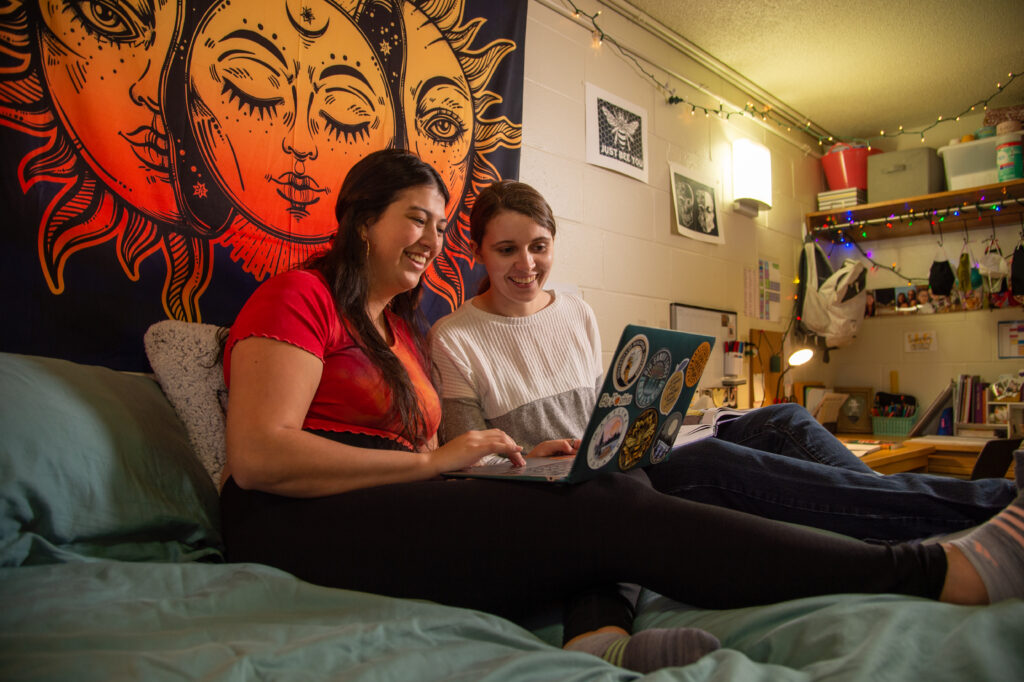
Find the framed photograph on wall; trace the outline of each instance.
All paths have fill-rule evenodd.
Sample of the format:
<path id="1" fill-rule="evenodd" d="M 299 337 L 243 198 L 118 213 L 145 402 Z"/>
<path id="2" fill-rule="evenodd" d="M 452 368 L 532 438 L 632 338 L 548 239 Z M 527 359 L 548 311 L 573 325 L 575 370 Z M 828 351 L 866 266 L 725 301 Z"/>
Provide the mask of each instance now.
<path id="1" fill-rule="evenodd" d="M 648 116 L 646 110 L 588 83 L 586 87 L 586 159 L 588 163 L 600 166 L 628 175 L 644 182 L 648 181 L 649 160 L 647 136 L 648 128 Z"/>
<path id="2" fill-rule="evenodd" d="M 834 392 L 848 394 L 847 399 L 840 408 L 837 420 L 837 433 L 873 433 L 871 410 L 873 402 L 873 389 L 869 387 L 836 387 Z"/>
<path id="3" fill-rule="evenodd" d="M 675 221 L 673 230 L 678 234 L 697 240 L 719 244 L 724 243 L 724 237 L 717 223 L 718 214 L 715 190 L 711 182 L 692 171 L 679 165 L 669 162 Z"/>

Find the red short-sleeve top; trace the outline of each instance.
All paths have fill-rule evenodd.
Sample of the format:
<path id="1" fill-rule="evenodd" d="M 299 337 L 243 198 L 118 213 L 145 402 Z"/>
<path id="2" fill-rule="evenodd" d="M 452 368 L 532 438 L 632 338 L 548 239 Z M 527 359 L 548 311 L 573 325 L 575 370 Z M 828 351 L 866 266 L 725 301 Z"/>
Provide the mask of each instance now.
<path id="1" fill-rule="evenodd" d="M 386 437 L 411 447 L 410 443 L 401 436 L 402 424 L 388 416 L 391 400 L 391 393 L 378 369 L 370 361 L 342 324 L 326 281 L 318 271 L 294 270 L 273 277 L 261 285 L 245 303 L 230 331 L 226 346 L 224 361 L 225 382 L 230 386 L 230 353 L 235 343 L 248 337 L 257 336 L 283 341 L 313 354 L 324 362 L 323 374 L 302 426 L 307 429 L 366 434 Z M 441 416 L 440 401 L 427 372 L 420 360 L 411 332 L 401 319 L 385 311 L 395 341 L 391 347 L 408 372 L 430 435 L 436 432 Z"/>

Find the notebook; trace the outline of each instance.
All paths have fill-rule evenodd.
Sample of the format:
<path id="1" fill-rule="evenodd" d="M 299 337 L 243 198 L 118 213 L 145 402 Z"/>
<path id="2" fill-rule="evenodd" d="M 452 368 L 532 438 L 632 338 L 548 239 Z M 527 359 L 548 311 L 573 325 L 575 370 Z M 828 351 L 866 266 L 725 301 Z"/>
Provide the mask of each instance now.
<path id="1" fill-rule="evenodd" d="M 529 458 L 524 467 L 515 467 L 511 463 L 472 467 L 444 474 L 453 477 L 497 478 L 535 482 L 578 483 L 605 473 L 625 471 L 657 464 L 665 459 L 675 440 L 715 342 L 713 337 L 628 324 L 623 331 L 575 456 L 547 458 Z"/>

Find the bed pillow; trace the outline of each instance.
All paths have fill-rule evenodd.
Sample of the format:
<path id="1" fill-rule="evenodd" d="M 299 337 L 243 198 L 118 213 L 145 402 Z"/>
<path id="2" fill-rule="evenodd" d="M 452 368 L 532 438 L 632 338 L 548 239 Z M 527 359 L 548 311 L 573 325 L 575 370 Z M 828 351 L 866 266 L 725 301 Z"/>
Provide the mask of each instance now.
<path id="1" fill-rule="evenodd" d="M 0 353 L 0 504 L 0 566 L 66 562 L 91 558 L 145 561 L 217 560 L 222 556 L 217 491 L 191 449 L 185 429 L 159 387 L 150 377 L 49 358 Z"/>
<path id="2" fill-rule="evenodd" d="M 225 431 L 225 412 L 227 391 L 225 387 L 218 334 L 222 328 L 214 325 L 173 320 L 165 320 L 150 326 L 144 337 L 145 352 L 158 382 L 186 428 L 193 449 L 215 485 L 219 487 L 226 458 Z"/>

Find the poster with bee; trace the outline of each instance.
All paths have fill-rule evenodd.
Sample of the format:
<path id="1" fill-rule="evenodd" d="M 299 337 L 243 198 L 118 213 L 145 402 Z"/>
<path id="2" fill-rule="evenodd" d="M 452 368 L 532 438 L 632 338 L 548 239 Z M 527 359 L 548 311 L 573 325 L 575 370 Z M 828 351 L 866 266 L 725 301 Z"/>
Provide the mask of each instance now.
<path id="1" fill-rule="evenodd" d="M 633 177 L 644 182 L 648 180 L 649 155 L 647 138 L 648 116 L 645 109 L 622 99 L 587 82 L 586 89 L 587 112 L 586 127 L 587 162 Z"/>

